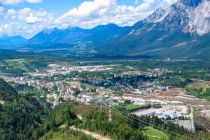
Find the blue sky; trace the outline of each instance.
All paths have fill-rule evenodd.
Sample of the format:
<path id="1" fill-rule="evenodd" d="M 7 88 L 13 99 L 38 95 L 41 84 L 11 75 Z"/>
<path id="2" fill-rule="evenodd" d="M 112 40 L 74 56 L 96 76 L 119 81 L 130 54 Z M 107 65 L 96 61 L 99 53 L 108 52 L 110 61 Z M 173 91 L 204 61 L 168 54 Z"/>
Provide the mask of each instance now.
<path id="1" fill-rule="evenodd" d="M 120 25 L 120 26 L 131 25 L 138 21 L 143 19 L 150 14 L 156 9 L 160 7 L 166 7 L 175 2 L 177 0 L 0 0 L 0 35 L 21 35 L 29 38 L 38 32 L 44 29 L 57 27 L 58 28 L 64 28 L 72 26 L 76 26 L 84 28 L 91 28 L 98 25 L 103 24 L 114 23 Z"/>

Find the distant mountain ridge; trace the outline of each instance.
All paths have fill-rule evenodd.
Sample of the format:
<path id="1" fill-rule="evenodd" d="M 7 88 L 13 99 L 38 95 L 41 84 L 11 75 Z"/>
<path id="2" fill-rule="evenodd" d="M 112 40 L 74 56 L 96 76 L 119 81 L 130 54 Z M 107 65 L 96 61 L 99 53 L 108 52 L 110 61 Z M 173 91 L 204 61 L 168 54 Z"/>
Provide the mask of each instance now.
<path id="1" fill-rule="evenodd" d="M 76 27 L 72 28 L 60 29 L 56 28 L 52 29 L 47 29 L 40 32 L 27 41 L 23 46 L 29 48 L 43 50 L 48 48 L 55 49 L 66 49 L 73 53 L 80 53 L 84 52 L 87 53 L 115 55 L 146 55 L 164 58 L 170 57 L 177 58 L 184 58 L 188 59 L 195 58 L 210 58 L 210 20 L 210 0 L 179 0 L 167 9 L 158 8 L 156 11 L 143 20 L 138 22 L 132 26 L 120 27 L 114 24 L 100 25 L 91 29 L 84 29 Z"/>
<path id="2" fill-rule="evenodd" d="M 105 25 L 100 25 L 92 29 L 84 29 L 76 27 L 72 28 L 60 29 L 55 28 L 42 31 L 30 39 L 29 39 L 28 43 L 31 44 L 57 44 L 55 43 L 62 44 L 73 44 L 77 42 L 87 42 L 98 43 L 107 41 L 115 37 L 117 37 L 124 33 L 128 28 L 129 27 L 120 27 L 114 24 L 109 24 Z"/>
<path id="3" fill-rule="evenodd" d="M 10 48 L 11 46 L 14 47 L 19 47 L 25 45 L 27 43 L 27 39 L 21 36 L 9 36 L 5 35 L 1 37 L 0 38 L 0 48 Z"/>

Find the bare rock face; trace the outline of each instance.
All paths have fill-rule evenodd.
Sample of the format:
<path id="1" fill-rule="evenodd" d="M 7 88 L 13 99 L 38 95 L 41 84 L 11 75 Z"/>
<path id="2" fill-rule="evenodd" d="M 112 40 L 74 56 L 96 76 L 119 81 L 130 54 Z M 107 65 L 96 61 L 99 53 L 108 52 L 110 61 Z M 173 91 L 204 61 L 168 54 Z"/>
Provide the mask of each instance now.
<path id="1" fill-rule="evenodd" d="M 154 22 L 159 22 L 166 12 L 163 8 L 158 8 L 155 12 L 148 16 L 144 21 L 145 22 L 151 22 L 156 23 Z"/>
<path id="2" fill-rule="evenodd" d="M 203 0 L 179 0 L 178 2 L 182 3 L 187 6 L 189 7 L 193 7 L 193 8 L 198 6 L 202 1 Z"/>
<path id="3" fill-rule="evenodd" d="M 210 1 L 208 0 L 179 0 L 178 2 L 172 5 L 172 6 L 165 10 L 160 8 L 158 9 L 152 14 L 145 19 L 144 22 L 154 23 L 156 25 L 153 25 L 152 29 L 155 30 L 168 31 L 172 32 L 177 30 L 185 32 L 195 33 L 201 36 L 210 32 Z M 151 27 L 147 27 L 150 28 L 151 31 Z"/>
<path id="4" fill-rule="evenodd" d="M 193 10 L 190 14 L 189 27 L 189 32 L 194 32 L 200 35 L 202 35 L 206 34 L 210 32 L 210 1 L 208 0 L 203 0 L 197 7 L 193 9 Z"/>

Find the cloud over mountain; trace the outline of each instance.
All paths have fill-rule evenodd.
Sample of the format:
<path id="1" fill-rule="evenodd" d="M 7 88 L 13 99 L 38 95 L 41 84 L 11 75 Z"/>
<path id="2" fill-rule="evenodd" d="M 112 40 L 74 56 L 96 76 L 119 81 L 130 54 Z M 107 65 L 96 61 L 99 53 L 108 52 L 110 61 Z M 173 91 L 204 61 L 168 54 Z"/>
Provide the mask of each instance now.
<path id="1" fill-rule="evenodd" d="M 119 5 L 116 0 L 105 0 L 107 1 L 99 0 L 96 0 L 92 1 L 86 1 L 81 4 L 78 8 L 74 8 L 70 10 L 69 11 L 58 18 L 57 21 L 61 23 L 68 23 L 74 25 L 72 26 L 78 25 L 82 27 L 92 27 L 98 25 L 98 24 L 115 23 L 119 25 L 131 25 L 137 21 L 145 17 L 149 14 L 154 10 L 152 6 L 156 4 L 155 0 L 144 0 L 143 3 L 142 3 L 137 6 L 123 5 Z"/>
<path id="2" fill-rule="evenodd" d="M 45 9 L 39 8 L 41 9 L 35 9 L 28 7 L 15 8 L 14 5 L 15 3 L 15 7 L 18 3 L 38 3 L 43 1 L 41 0 L 0 0 L 0 5 L 1 3 L 5 6 L 0 9 L 0 16 L 3 20 L 3 22 L 0 22 L 0 35 L 5 34 L 12 34 L 16 35 L 20 33 L 20 31 L 13 26 L 20 27 L 25 30 L 24 34 L 21 30 L 21 34 L 26 37 L 30 37 L 40 31 L 46 28 L 52 28 L 56 27 L 61 28 L 65 28 L 71 26 L 76 26 L 84 28 L 91 28 L 98 25 L 110 23 L 114 23 L 123 26 L 132 25 L 136 22 L 143 19 L 150 14 L 156 9 L 161 6 L 165 7 L 171 4 L 177 0 L 146 0 L 140 1 L 136 4 L 132 5 L 119 3 L 119 0 L 97 0 L 87 1 L 85 0 L 80 4 L 76 7 L 75 6 L 66 12 L 62 14 L 57 15 L 52 12 L 54 11 L 49 11 Z M 6 6 L 9 4 L 14 6 Z"/>

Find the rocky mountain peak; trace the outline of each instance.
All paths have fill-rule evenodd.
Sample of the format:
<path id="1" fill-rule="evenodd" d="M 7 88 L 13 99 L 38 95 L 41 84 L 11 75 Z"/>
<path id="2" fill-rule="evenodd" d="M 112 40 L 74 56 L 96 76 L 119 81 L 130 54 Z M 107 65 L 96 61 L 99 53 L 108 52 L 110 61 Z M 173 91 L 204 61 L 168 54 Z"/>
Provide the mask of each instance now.
<path id="1" fill-rule="evenodd" d="M 194 8 L 198 6 L 202 1 L 203 0 L 179 0 L 178 3 L 181 3 L 188 7 L 190 7 Z"/>
<path id="2" fill-rule="evenodd" d="M 161 16 L 162 18 L 165 13 L 165 10 L 164 9 L 160 7 L 161 8 L 156 9 L 155 12 L 148 16 L 144 21 L 145 22 L 155 22 L 153 23 L 158 22 L 159 22 L 161 18 Z"/>

